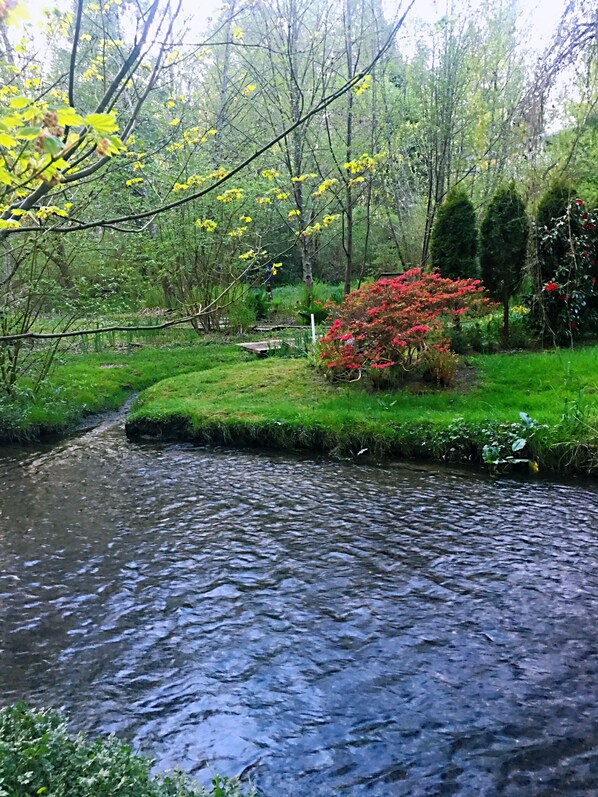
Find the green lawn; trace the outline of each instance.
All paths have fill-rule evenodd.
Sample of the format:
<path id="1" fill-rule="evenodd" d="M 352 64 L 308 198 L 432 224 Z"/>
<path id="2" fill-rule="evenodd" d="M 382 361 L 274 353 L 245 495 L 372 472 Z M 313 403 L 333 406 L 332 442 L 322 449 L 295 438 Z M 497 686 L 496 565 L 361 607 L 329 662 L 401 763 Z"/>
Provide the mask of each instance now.
<path id="1" fill-rule="evenodd" d="M 480 462 L 485 444 L 497 444 L 501 458 L 516 437 L 528 437 L 525 449 L 517 457 L 536 460 L 545 468 L 591 472 L 598 470 L 598 347 L 537 353 L 492 355 L 463 358 L 462 372 L 467 377 L 453 390 L 433 389 L 414 382 L 395 392 L 367 392 L 360 383 L 332 385 L 306 359 L 254 359 L 234 345 L 204 341 L 192 346 L 161 348 L 146 346 L 131 350 L 69 355 L 56 365 L 46 387 L 33 403 L 26 400 L 1 404 L 0 437 L 6 440 L 34 440 L 46 433 L 64 433 L 90 414 L 119 407 L 131 393 L 146 390 L 136 401 L 128 419 L 130 436 L 146 435 L 203 442 L 313 449 L 343 456 L 354 456 L 366 449 L 368 455 L 433 458 L 457 462 Z M 537 430 L 532 435 L 517 426 L 521 411 L 550 428 Z"/>
<path id="2" fill-rule="evenodd" d="M 0 417 L 0 440 L 33 440 L 45 433 L 63 433 L 89 414 L 120 407 L 128 396 L 168 377 L 189 372 L 222 366 L 243 361 L 246 357 L 237 346 L 218 343 L 202 343 L 196 345 L 161 348 L 146 346 L 126 351 L 104 351 L 100 353 L 70 354 L 63 357 L 56 364 L 45 388 L 32 404 L 25 398 L 21 401 L 4 403 Z"/>
<path id="3" fill-rule="evenodd" d="M 537 434 L 524 453 L 555 468 L 556 450 L 548 457 L 548 448 L 565 442 L 595 446 L 596 423 L 592 415 L 598 403 L 598 347 L 573 351 L 481 356 L 466 360 L 475 371 L 471 385 L 454 390 L 402 390 L 391 393 L 370 393 L 356 385 L 331 385 L 304 360 L 273 359 L 243 363 L 230 362 L 226 367 L 178 376 L 155 385 L 139 397 L 130 414 L 128 428 L 132 436 L 143 433 L 202 441 L 314 448 L 330 452 L 354 454 L 363 447 L 376 454 L 451 458 L 451 449 L 456 449 L 455 460 L 474 460 L 498 424 L 518 423 L 520 411 L 551 427 L 550 433 Z M 575 424 L 559 425 L 564 413 L 572 414 L 572 408 L 578 408 Z M 455 418 L 464 419 L 455 429 Z"/>

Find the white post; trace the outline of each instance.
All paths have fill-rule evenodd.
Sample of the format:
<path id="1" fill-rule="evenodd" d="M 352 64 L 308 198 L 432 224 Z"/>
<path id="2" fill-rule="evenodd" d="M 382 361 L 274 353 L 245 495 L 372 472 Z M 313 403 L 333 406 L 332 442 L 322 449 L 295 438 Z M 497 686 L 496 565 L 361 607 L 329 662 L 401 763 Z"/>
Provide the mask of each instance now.
<path id="1" fill-rule="evenodd" d="M 311 315 L 311 326 L 312 338 L 312 342 L 315 346 L 316 341 L 316 337 L 315 320 L 313 312 Z"/>

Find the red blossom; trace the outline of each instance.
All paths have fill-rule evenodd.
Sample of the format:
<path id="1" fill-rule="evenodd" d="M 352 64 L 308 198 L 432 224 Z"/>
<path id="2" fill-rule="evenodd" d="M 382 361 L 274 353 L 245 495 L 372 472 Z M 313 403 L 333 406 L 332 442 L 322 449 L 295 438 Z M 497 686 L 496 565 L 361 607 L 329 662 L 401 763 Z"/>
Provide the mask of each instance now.
<path id="1" fill-rule="evenodd" d="M 416 267 L 395 278 L 387 278 L 365 285 L 349 294 L 335 311 L 338 315 L 328 333 L 321 341 L 323 361 L 338 374 L 357 369 L 387 369 L 395 366 L 407 371 L 415 366 L 424 350 L 431 347 L 446 346 L 446 340 L 441 337 L 444 324 L 467 312 L 480 313 L 488 311 L 491 307 L 479 280 L 453 280 L 441 277 L 438 272 L 428 273 Z"/>
<path id="2" fill-rule="evenodd" d="M 557 291 L 558 287 L 557 283 L 551 281 L 545 286 L 544 291 L 546 292 L 550 292 Z"/>

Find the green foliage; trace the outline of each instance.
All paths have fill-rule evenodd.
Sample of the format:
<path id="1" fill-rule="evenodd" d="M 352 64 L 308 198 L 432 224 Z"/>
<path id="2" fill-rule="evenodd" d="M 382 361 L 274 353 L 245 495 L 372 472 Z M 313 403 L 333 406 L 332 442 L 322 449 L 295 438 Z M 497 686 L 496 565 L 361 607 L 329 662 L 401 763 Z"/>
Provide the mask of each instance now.
<path id="1" fill-rule="evenodd" d="M 442 387 L 450 387 L 454 381 L 456 371 L 458 363 L 458 358 L 456 354 L 444 348 L 432 347 L 424 352 L 422 359 L 423 374 L 424 378 Z"/>
<path id="2" fill-rule="evenodd" d="M 540 231 L 545 228 L 549 229 L 553 227 L 555 221 L 564 215 L 572 199 L 576 198 L 576 190 L 570 181 L 564 179 L 554 180 L 542 196 L 539 202 L 536 214 L 536 223 Z"/>
<path id="3" fill-rule="evenodd" d="M 526 126 L 511 123 L 528 79 L 525 54 L 518 48 L 513 4 L 484 4 L 478 9 L 457 9 L 441 22 L 418 23 L 417 50 L 405 56 L 390 50 L 375 73 L 326 109 L 326 126 L 316 115 L 237 174 L 236 166 L 342 85 L 348 74 L 356 74 L 371 60 L 391 29 L 375 3 L 356 5 L 354 36 L 347 35 L 348 14 L 337 14 L 334 0 L 317 0 L 305 14 L 296 15 L 296 4 L 250 3 L 236 9 L 233 26 L 226 2 L 208 25 L 207 39 L 225 33 L 248 48 L 195 46 L 191 27 L 171 3 L 85 3 L 78 37 L 74 10 L 53 0 L 37 25 L 15 26 L 7 22 L 20 4 L 2 2 L 6 57 L 0 60 L 0 231 L 4 277 L 0 313 L 11 321 L 8 332 L 36 330 L 52 312 L 55 329 L 71 328 L 80 316 L 161 306 L 186 315 L 209 309 L 196 325 L 199 332 L 219 331 L 226 317 L 234 330 L 245 330 L 251 323 L 250 312 L 233 290 L 213 305 L 229 285 L 262 287 L 269 283 L 269 261 L 281 261 L 281 275 L 272 279 L 274 298 L 265 312 L 261 298 L 254 308 L 257 317 L 317 310 L 277 296 L 278 285 L 312 273 L 333 283 L 351 262 L 351 273 L 363 276 L 409 269 L 428 259 L 432 219 L 436 217 L 431 256 L 445 277 L 476 276 L 475 228 L 471 206 L 465 203 L 459 216 L 456 191 L 437 214 L 437 198 L 467 174 L 467 190 L 477 207 L 504 178 L 506 163 L 525 178 L 529 172 L 522 159 Z M 567 164 L 583 189 L 596 193 L 595 65 L 588 60 L 565 111 L 566 126 L 551 138 L 544 154 L 561 169 Z M 12 390 L 22 374 L 43 376 L 52 359 L 31 359 L 25 347 L 6 351 L 4 389 Z M 195 192 L 206 190 L 232 172 L 231 181 L 185 204 Z M 443 234 L 443 215 L 453 213 L 453 222 Z M 70 231 L 67 235 L 45 234 L 52 227 Z M 172 24 L 172 35 L 151 39 Z M 183 205 L 153 214 L 174 200 Z M 342 69 L 327 68 L 341 54 Z M 592 53 L 582 44 L 581 59 Z M 313 301 L 326 300 L 314 290 Z"/>
<path id="4" fill-rule="evenodd" d="M 597 347 L 567 352 L 566 359 L 558 352 L 474 357 L 466 365 L 470 389 L 440 390 L 419 385 L 381 394 L 357 389 L 355 385 L 332 385 L 320 376 L 307 360 L 267 359 L 230 366 L 224 369 L 180 376 L 155 385 L 137 398 L 126 423 L 130 436 L 150 434 L 198 442 L 247 446 L 271 446 L 285 449 L 306 448 L 340 456 L 355 456 L 366 447 L 370 456 L 419 457 L 483 464 L 483 446 L 508 441 L 501 431 L 502 424 L 518 435 L 510 441 L 511 450 L 519 459 L 533 459 L 541 468 L 589 472 L 598 469 L 598 434 L 595 426 L 560 429 L 564 403 L 573 401 L 582 389 L 588 396 L 598 392 Z M 522 410 L 549 429 L 537 428 L 533 438 L 510 426 Z M 511 449 L 515 439 L 526 438 L 528 448 L 519 452 Z"/>
<path id="5" fill-rule="evenodd" d="M 529 227 L 525 206 L 514 185 L 497 190 L 489 205 L 480 227 L 481 239 L 480 255 L 482 280 L 494 298 L 506 302 L 520 286 L 526 257 Z"/>
<path id="6" fill-rule="evenodd" d="M 544 333 L 550 333 L 555 340 L 571 344 L 582 333 L 598 329 L 598 215 L 588 212 L 583 201 L 578 199 L 569 203 L 563 216 L 553 220 L 552 225 L 539 234 L 538 247 L 538 261 L 541 273 L 551 272 L 551 278 L 540 286 L 533 305 L 535 313 Z"/>
<path id="7" fill-rule="evenodd" d="M 259 321 L 267 319 L 271 308 L 270 301 L 267 292 L 262 289 L 254 289 L 249 295 L 249 301 L 255 314 L 255 318 Z"/>
<path id="8" fill-rule="evenodd" d="M 540 199 L 536 215 L 536 223 L 538 239 L 554 230 L 557 220 L 565 216 L 569 204 L 576 196 L 575 188 L 568 180 L 560 179 L 553 182 Z M 563 243 L 554 247 L 552 252 L 540 258 L 539 267 L 539 281 L 543 283 L 553 278 L 558 267 L 565 257 L 566 245 Z"/>
<path id="9" fill-rule="evenodd" d="M 488 430 L 488 440 L 482 448 L 482 455 L 484 462 L 494 470 L 503 469 L 519 464 L 532 462 L 532 442 L 537 433 L 548 428 L 547 424 L 540 424 L 523 412 L 519 412 L 520 421 L 509 424 L 499 424 Z"/>
<path id="10" fill-rule="evenodd" d="M 296 359 L 313 357 L 313 346 L 311 336 L 311 332 L 307 330 L 293 330 L 293 334 L 283 334 L 280 347 L 273 350 L 269 356 L 277 357 L 285 359 Z"/>
<path id="11" fill-rule="evenodd" d="M 313 315 L 315 324 L 320 324 L 324 322 L 329 315 L 329 311 L 326 306 L 321 301 L 313 300 L 304 307 L 298 311 L 298 315 L 303 322 L 307 324 L 311 324 L 311 315 Z"/>
<path id="12" fill-rule="evenodd" d="M 465 320 L 457 327 L 449 328 L 450 348 L 460 354 L 480 353 L 487 354 L 498 352 L 505 345 L 504 334 L 504 313 L 495 312 L 473 320 Z M 537 343 L 537 334 L 534 330 L 530 318 L 530 310 L 526 307 L 519 305 L 509 308 L 509 349 L 524 349 L 533 348 Z"/>
<path id="13" fill-rule="evenodd" d="M 477 276 L 477 267 L 478 235 L 473 204 L 463 190 L 452 190 L 438 211 L 432 234 L 431 245 L 432 266 L 439 269 L 442 276 L 454 279 L 461 278 L 473 278 Z"/>
<path id="14" fill-rule="evenodd" d="M 249 294 L 245 294 L 233 302 L 223 311 L 227 313 L 224 320 L 228 322 L 228 329 L 234 334 L 243 334 L 248 332 L 256 323 L 256 312 L 253 297 Z"/>
<path id="15" fill-rule="evenodd" d="M 152 760 L 139 754 L 113 736 L 103 739 L 91 739 L 82 734 L 74 735 L 69 733 L 66 721 L 54 710 L 32 710 L 22 703 L 0 709 L 0 794 L 10 797 L 242 797 L 239 781 L 216 777 L 209 792 L 203 789 L 181 773 L 162 775 L 151 775 Z"/>
<path id="16" fill-rule="evenodd" d="M 492 296 L 503 303 L 503 338 L 506 343 L 509 338 L 509 300 L 522 282 L 527 250 L 529 226 L 524 204 L 513 184 L 497 191 L 489 205 L 481 225 L 481 265 L 482 279 Z"/>
<path id="17" fill-rule="evenodd" d="M 307 291 L 304 284 L 289 284 L 274 288 L 270 312 L 290 319 L 298 315 L 304 321 L 309 322 L 309 315 L 316 309 L 316 322 L 320 323 L 317 318 L 325 319 L 329 312 L 322 309 L 328 301 L 338 304 L 343 300 L 343 286 L 338 284 L 331 284 L 315 279 L 311 293 Z"/>

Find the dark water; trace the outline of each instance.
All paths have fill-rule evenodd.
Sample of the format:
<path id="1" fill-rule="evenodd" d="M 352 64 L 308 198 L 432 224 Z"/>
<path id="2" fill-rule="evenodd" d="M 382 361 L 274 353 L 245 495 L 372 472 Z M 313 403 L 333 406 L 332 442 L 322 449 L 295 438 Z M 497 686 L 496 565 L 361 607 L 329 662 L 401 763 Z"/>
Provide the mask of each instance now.
<path id="1" fill-rule="evenodd" d="M 109 425 L 51 449 L 5 450 L 0 456 L 0 701 L 25 700 L 67 708 L 77 728 L 99 733 L 115 731 L 155 756 L 160 768 L 180 765 L 206 782 L 212 768 L 224 774 L 246 773 L 267 797 L 429 795 L 598 795 L 598 490 L 593 486 L 497 481 L 449 472 L 353 466 L 284 456 L 127 444 L 119 425 Z"/>

